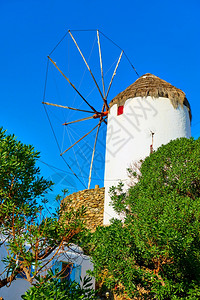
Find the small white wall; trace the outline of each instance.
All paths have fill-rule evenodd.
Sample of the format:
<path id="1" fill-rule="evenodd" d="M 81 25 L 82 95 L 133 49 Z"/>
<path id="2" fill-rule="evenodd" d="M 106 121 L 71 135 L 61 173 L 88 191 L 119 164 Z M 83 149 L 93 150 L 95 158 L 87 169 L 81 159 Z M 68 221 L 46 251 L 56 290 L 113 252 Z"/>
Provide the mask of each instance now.
<path id="1" fill-rule="evenodd" d="M 89 270 L 93 270 L 93 265 L 90 258 L 83 253 L 82 249 L 75 245 L 73 245 L 69 248 L 65 247 L 65 249 L 60 250 L 58 254 L 56 255 L 54 260 L 56 260 L 60 262 L 74 263 L 77 265 L 81 265 L 81 277 L 84 278 L 87 274 L 85 273 Z M 22 300 L 21 295 L 23 295 L 31 286 L 31 284 L 24 279 L 18 279 L 17 277 L 17 279 L 13 281 L 9 287 L 6 287 L 0 288 L 0 297 L 2 297 L 6 300 Z M 0 248 L 0 272 L 2 273 L 5 265 L 3 264 L 2 259 L 6 257 L 7 253 L 6 249 L 3 244 Z M 95 288 L 95 281 L 93 277 L 92 282 L 92 287 Z M 48 257 L 48 260 L 53 256 L 56 250 Z M 53 261 L 51 261 L 48 266 L 49 268 L 52 267 Z M 42 276 L 43 275 L 47 272 L 42 272 Z M 46 259 L 42 262 L 45 263 Z M 2 277 L 3 279 L 3 274 Z"/>
<path id="2" fill-rule="evenodd" d="M 23 279 L 15 279 L 17 280 L 13 281 L 9 287 L 4 287 L 0 289 L 0 296 L 3 297 L 4 300 L 22 300 L 21 296 L 31 287 L 31 284 L 25 280 Z"/>
<path id="3" fill-rule="evenodd" d="M 171 140 L 182 137 L 187 137 L 188 139 L 191 135 L 190 122 L 188 110 L 186 106 L 181 107 L 180 104 L 177 109 L 175 109 L 168 98 L 161 97 L 154 99 L 150 97 L 144 98 L 138 97 L 128 99 L 124 105 L 124 111 L 122 115 L 117 116 L 117 104 L 113 105 L 108 116 L 106 148 L 105 174 L 104 178 L 105 194 L 104 217 L 104 224 L 109 224 L 109 219 L 119 217 L 110 205 L 110 200 L 109 191 L 110 187 L 117 185 L 120 180 L 126 184 L 128 180 L 127 168 L 130 167 L 131 163 L 137 162 L 150 154 L 150 146 L 152 143 L 152 133 L 154 133 L 153 138 L 153 149 L 155 150 L 163 144 L 167 144 Z"/>
<path id="4" fill-rule="evenodd" d="M 2 288 L 0 288 L 0 297 L 3 297 L 4 299 L 5 300 L 15 300 L 21 299 L 21 295 L 23 295 L 30 287 L 31 286 L 30 283 L 23 279 L 16 279 L 16 280 L 12 282 L 10 286 L 6 286 Z M 2 260 L 6 257 L 8 253 L 6 248 L 4 243 L 0 248 L 0 273 L 1 275 L 5 268 L 5 265 Z M 5 277 L 4 274 L 0 277 L 4 278 Z"/>
<path id="5" fill-rule="evenodd" d="M 74 248 L 70 250 L 60 251 L 60 253 L 57 259 L 59 260 L 57 261 L 67 262 L 71 262 L 81 266 L 81 276 L 82 280 L 86 275 L 87 277 L 87 271 L 89 270 L 93 271 L 93 264 L 90 257 L 85 255 L 84 254 L 81 250 L 80 252 L 80 248 L 75 245 L 74 244 Z M 92 282 L 92 287 L 95 288 L 95 280 L 93 277 Z"/>

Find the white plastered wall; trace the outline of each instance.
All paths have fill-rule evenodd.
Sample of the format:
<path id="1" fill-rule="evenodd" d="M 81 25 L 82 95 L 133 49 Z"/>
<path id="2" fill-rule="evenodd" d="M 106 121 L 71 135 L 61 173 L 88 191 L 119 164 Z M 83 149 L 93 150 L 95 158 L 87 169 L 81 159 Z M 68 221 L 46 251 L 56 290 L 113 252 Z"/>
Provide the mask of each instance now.
<path id="1" fill-rule="evenodd" d="M 70 247 L 70 250 L 67 246 L 65 250 L 60 250 L 58 254 L 55 256 L 55 260 L 63 262 L 72 263 L 76 263 L 77 265 L 81 265 L 81 278 L 83 278 L 87 275 L 87 271 L 89 270 L 93 270 L 93 265 L 89 256 L 84 255 L 83 251 L 78 246 L 74 245 Z M 23 295 L 31 286 L 31 284 L 27 281 L 26 280 L 21 278 L 18 278 L 12 282 L 11 285 L 5 286 L 2 288 L 0 288 L 0 297 L 3 297 L 3 299 L 8 300 L 22 300 L 21 295 Z M 3 244 L 0 248 L 0 272 L 1 274 L 5 270 L 5 266 L 2 260 L 6 258 L 7 254 L 8 254 L 6 248 Z M 48 256 L 47 261 L 50 260 L 57 250 L 55 250 L 52 254 Z M 92 278 L 92 287 L 95 288 L 95 280 L 96 279 Z M 47 268 L 51 268 L 53 263 L 53 261 L 51 261 L 47 266 Z M 45 275 L 47 273 L 45 272 L 41 272 L 41 275 Z M 43 263 L 47 262 L 44 259 Z"/>
<path id="2" fill-rule="evenodd" d="M 105 191 L 104 218 L 104 224 L 109 224 L 109 220 L 114 217 L 119 217 L 110 205 L 110 200 L 109 191 L 110 187 L 115 186 L 120 180 L 125 183 L 125 187 L 128 179 L 127 169 L 132 163 L 137 162 L 150 154 L 150 145 L 152 145 L 152 132 L 153 134 L 153 151 L 163 144 L 167 144 L 171 140 L 182 137 L 187 137 L 188 139 L 191 135 L 189 114 L 186 106 L 181 107 L 181 104 L 176 108 L 174 108 L 170 100 L 162 97 L 156 98 L 146 97 L 148 98 L 135 97 L 137 98 L 130 98 L 125 102 L 123 114 L 117 116 L 117 104 L 113 105 L 108 116 L 106 147 L 106 156 L 104 181 Z"/>

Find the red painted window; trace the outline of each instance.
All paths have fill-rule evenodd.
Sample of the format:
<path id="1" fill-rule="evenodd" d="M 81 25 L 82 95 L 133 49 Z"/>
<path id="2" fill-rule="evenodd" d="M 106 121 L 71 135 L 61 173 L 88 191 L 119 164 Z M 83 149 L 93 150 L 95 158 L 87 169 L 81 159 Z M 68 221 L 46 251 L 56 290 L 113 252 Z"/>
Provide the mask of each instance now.
<path id="1" fill-rule="evenodd" d="M 124 114 L 123 113 L 124 106 L 118 106 L 117 116 L 118 115 Z"/>

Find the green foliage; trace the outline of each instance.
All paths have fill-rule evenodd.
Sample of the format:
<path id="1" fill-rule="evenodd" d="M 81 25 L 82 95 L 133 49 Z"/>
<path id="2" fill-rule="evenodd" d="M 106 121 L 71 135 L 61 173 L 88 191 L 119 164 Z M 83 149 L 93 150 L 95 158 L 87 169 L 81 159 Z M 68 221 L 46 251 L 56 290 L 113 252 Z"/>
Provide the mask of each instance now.
<path id="1" fill-rule="evenodd" d="M 21 220 L 20 213 L 25 214 L 27 219 L 39 211 L 40 207 L 36 205 L 36 200 L 40 197 L 44 196 L 48 189 L 52 186 L 52 182 L 46 180 L 40 176 L 40 170 L 35 166 L 36 161 L 39 157 L 39 153 L 30 145 L 25 145 L 17 141 L 14 135 L 6 135 L 6 133 L 1 127 L 0 132 L 0 209 L 0 223 L 5 226 L 9 225 L 10 217 L 13 213 L 13 209 L 19 218 L 18 225 L 20 225 Z"/>
<path id="2" fill-rule="evenodd" d="M 115 221 L 108 227 L 98 229 L 91 238 L 89 246 L 95 267 L 94 273 L 103 286 L 117 292 L 126 291 L 130 297 L 142 297 L 139 299 L 198 299 L 200 295 L 199 281 L 200 277 L 200 140 L 182 138 L 172 141 L 166 145 L 162 146 L 155 152 L 145 159 L 138 174 L 137 170 L 132 170 L 133 182 L 136 178 L 140 180 L 129 189 L 127 194 L 124 193 L 121 184 L 116 188 L 112 188 L 112 203 L 115 210 L 124 216 L 124 221 Z"/>
<path id="3" fill-rule="evenodd" d="M 36 277 L 37 281 L 36 285 L 30 288 L 21 298 L 25 300 L 39 300 L 37 299 L 44 300 L 48 299 L 51 300 L 91 300 L 96 299 L 94 290 L 92 288 L 91 278 L 87 277 L 83 278 L 82 286 L 74 281 L 64 281 L 60 278 L 58 274 L 56 278 L 55 277 L 51 270 L 50 270 L 45 278 L 41 277 Z"/>
<path id="4" fill-rule="evenodd" d="M 84 213 L 84 209 L 75 210 L 75 209 L 65 210 L 67 203 L 57 210 L 52 216 L 48 217 L 45 214 L 44 207 L 38 204 L 38 200 L 46 205 L 45 195 L 51 187 L 53 183 L 44 179 L 40 174 L 40 170 L 36 165 L 36 161 L 39 157 L 39 153 L 30 145 L 25 145 L 17 141 L 14 135 L 6 135 L 6 132 L 0 129 L 0 223 L 1 247 L 6 247 L 8 255 L 4 258 L 5 268 L 3 273 L 0 278 L 0 288 L 11 282 L 15 279 L 17 274 L 23 272 L 26 279 L 31 283 L 41 270 L 45 269 L 48 263 L 48 257 L 56 248 L 60 248 L 64 245 L 77 242 L 83 230 L 83 223 L 80 218 Z M 35 271 L 31 274 L 31 266 L 34 265 Z M 46 259 L 47 263 L 42 263 L 43 259 Z"/>

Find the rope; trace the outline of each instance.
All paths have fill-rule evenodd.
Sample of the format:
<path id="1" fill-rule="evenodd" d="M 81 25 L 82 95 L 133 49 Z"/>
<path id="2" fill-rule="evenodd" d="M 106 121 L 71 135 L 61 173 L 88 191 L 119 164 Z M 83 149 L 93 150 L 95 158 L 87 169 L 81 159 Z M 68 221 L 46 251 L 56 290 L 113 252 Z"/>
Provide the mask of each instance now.
<path id="1" fill-rule="evenodd" d="M 83 136 L 77 141 L 63 152 L 59 155 L 63 156 L 63 154 L 70 150 L 70 149 L 83 139 L 88 135 L 95 129 L 97 128 L 98 124 L 87 133 Z M 108 117 L 105 118 L 100 121 L 102 123 L 104 121 L 106 121 L 104 120 Z"/>
<path id="2" fill-rule="evenodd" d="M 78 32 L 76 31 L 83 32 L 95 31 L 99 30 L 97 31 L 99 32 L 107 39 L 117 47 L 121 50 L 123 50 L 124 52 L 124 54 L 127 59 L 127 60 L 135 72 L 138 77 L 140 77 L 140 76 L 133 65 L 125 52 L 122 48 L 111 39 L 108 37 L 102 32 L 100 30 L 96 29 L 89 29 L 87 30 L 68 30 L 67 32 L 57 44 L 50 53 L 49 56 L 53 53 L 58 46 L 64 39 L 67 35 L 69 31 L 74 32 Z"/>
<path id="3" fill-rule="evenodd" d="M 45 106 L 45 111 L 49 122 L 50 124 L 50 126 L 52 130 L 55 140 L 59 150 L 59 153 L 61 153 L 61 151 L 56 135 L 51 122 L 47 111 Z M 72 169 L 65 159 L 63 158 L 65 157 L 61 156 L 63 160 L 67 166 L 71 171 L 73 174 L 86 189 L 86 187 L 84 183 L 83 183 L 77 175 Z"/>
<path id="4" fill-rule="evenodd" d="M 44 164 L 50 168 L 52 169 L 52 168 L 63 172 L 66 173 L 71 174 L 71 172 L 58 168 L 47 163 L 39 159 L 38 160 L 38 161 Z M 123 180 L 119 178 L 111 179 L 106 180 L 102 178 L 95 178 L 93 177 L 90 179 L 94 180 L 98 180 L 110 182 L 108 181 L 125 181 L 128 179 L 123 179 Z M 84 178 L 88 179 L 88 176 L 84 176 L 80 175 L 78 177 Z"/>
<path id="5" fill-rule="evenodd" d="M 49 54 L 49 56 L 53 53 L 58 46 L 64 39 L 67 35 L 68 34 L 68 30 L 65 34 L 57 44 Z"/>
<path id="6" fill-rule="evenodd" d="M 54 130 L 50 119 L 46 108 L 44 104 L 43 105 L 44 109 L 46 114 L 52 131 L 58 148 L 60 153 L 61 153 L 61 151 L 56 135 Z M 73 174 L 85 188 L 86 188 L 85 184 L 84 184 L 72 169 L 65 159 L 64 158 L 63 156 L 62 158 L 63 160 L 69 169 L 70 169 Z M 48 72 L 49 62 L 47 62 L 47 66 L 46 73 L 44 89 L 43 100 L 44 103 L 46 92 L 47 80 L 47 76 Z"/>
<path id="7" fill-rule="evenodd" d="M 49 60 L 47 60 L 46 74 L 45 77 L 44 91 L 43 96 L 43 102 L 44 102 L 46 94 L 47 80 L 48 71 L 49 67 Z"/>
<path id="8" fill-rule="evenodd" d="M 49 56 L 54 52 L 61 42 L 64 40 L 68 33 L 69 33 L 73 31 L 95 31 L 99 32 L 114 45 L 122 51 L 123 51 L 124 54 L 127 60 L 139 78 L 139 75 L 134 67 L 131 62 L 124 50 L 111 39 L 105 35 L 105 34 L 100 31 L 95 29 L 90 29 L 84 30 L 80 29 L 82 30 L 71 30 L 67 31 L 63 37 L 61 39 L 56 45 L 50 53 Z M 57 145 L 60 152 L 61 154 L 61 151 L 57 138 L 50 119 L 46 108 L 44 105 L 45 112 L 47 116 L 49 122 Z M 74 175 L 81 183 L 84 187 L 86 185 L 84 184 L 66 161 L 62 155 L 62 158 L 70 170 Z M 43 100 L 43 104 L 47 104 L 48 103 L 44 103 L 46 91 L 47 81 L 48 68 L 49 64 L 49 60 L 47 62 L 47 69 L 46 73 L 45 84 Z M 72 86 L 86 103 L 94 110 L 94 108 L 90 106 L 90 105 L 82 96 L 76 89 L 71 82 L 69 82 Z M 59 68 L 55 65 L 57 69 L 61 72 L 62 75 L 66 78 L 63 73 L 59 70 Z M 93 78 L 97 87 L 99 89 L 98 85 L 95 79 Z M 86 61 L 86 65 L 91 73 L 91 71 Z M 99 91 L 102 97 L 102 95 L 100 89 Z M 96 127 L 92 129 L 92 131 L 97 127 L 95 126 Z M 53 62 L 50 58 L 50 57 L 48 58 Z M 73 110 L 73 108 L 68 108 L 71 109 Z M 78 110 L 79 109 L 74 109 L 74 110 Z M 56 105 L 54 106 L 58 106 L 60 105 Z M 92 76 L 93 77 L 93 74 L 91 74 Z"/>
<path id="9" fill-rule="evenodd" d="M 85 158 L 88 164 L 90 164 L 90 162 L 82 149 L 83 148 L 78 145 L 80 144 L 77 144 L 78 147 L 80 151 Z M 93 168 L 94 171 L 96 176 L 98 176 L 98 179 L 96 178 L 95 180 L 99 180 L 103 182 L 103 179 L 99 176 L 97 170 L 96 172 L 95 168 Z M 71 128 L 72 134 L 71 132 L 72 137 L 74 133 L 75 136 L 75 134 L 79 137 L 80 137 L 77 133 L 77 131 L 76 131 Z M 92 149 L 92 148 L 89 144 L 89 143 L 85 141 L 85 143 L 87 146 L 88 147 Z M 88 177 L 83 177 L 86 178 L 88 179 Z"/>
<path id="10" fill-rule="evenodd" d="M 90 189 L 91 177 L 93 164 L 95 152 L 97 140 L 99 131 L 101 124 L 100 122 L 97 128 L 97 131 L 94 144 L 94 148 L 93 149 L 91 162 L 89 175 L 88 188 L 89 189 Z"/>
<path id="11" fill-rule="evenodd" d="M 85 32 L 90 31 L 97 31 L 97 29 L 84 29 L 86 30 L 82 29 L 78 30 L 79 29 L 75 30 L 71 30 L 70 28 L 71 33 L 73 31 L 74 32 L 81 31 Z"/>
<path id="12" fill-rule="evenodd" d="M 78 161 L 77 156 L 73 147 L 74 158 L 75 157 L 77 165 L 78 165 L 79 170 L 82 176 L 82 173 L 80 165 Z M 71 144 L 72 144 L 72 141 L 67 127 L 66 129 L 67 133 Z M 84 179 L 83 177 L 84 183 L 86 186 L 86 183 Z M 73 139 L 73 136 L 72 137 Z"/>
<path id="13" fill-rule="evenodd" d="M 108 109 L 107 101 L 104 98 L 102 93 L 94 76 L 84 56 L 76 41 L 74 37 L 70 31 L 68 31 L 77 48 L 86 65 L 93 79 L 100 94 L 105 104 L 107 111 Z"/>
<path id="14" fill-rule="evenodd" d="M 133 65 L 132 64 L 130 60 L 123 49 L 113 41 L 113 40 L 106 36 L 103 32 L 99 31 L 103 36 L 111 42 L 122 51 L 123 51 L 125 56 L 133 69 L 137 75 L 139 78 L 140 76 Z"/>
<path id="15" fill-rule="evenodd" d="M 110 82 L 106 95 L 106 100 L 107 98 L 111 87 L 115 74 L 116 76 L 116 72 L 120 62 L 123 52 L 123 49 L 119 57 L 117 64 L 115 68 Z"/>
<path id="16" fill-rule="evenodd" d="M 95 36 L 94 40 L 90 53 L 88 57 L 88 62 L 90 62 L 90 60 L 95 44 L 96 38 Z M 85 68 L 85 69 L 82 76 L 78 89 L 81 87 L 82 83 L 83 80 L 87 69 L 86 65 Z M 77 93 L 74 98 L 73 103 L 74 105 L 77 95 Z M 79 106 L 80 107 L 82 105 L 83 101 L 82 102 Z M 69 61 L 68 62 L 69 64 Z M 87 100 L 87 97 L 86 98 Z"/>
<path id="17" fill-rule="evenodd" d="M 101 47 L 99 35 L 99 31 L 97 29 L 97 36 L 98 42 L 99 54 L 100 64 L 101 72 L 102 82 L 103 92 L 104 98 L 106 97 L 105 92 L 105 86 L 104 82 L 103 69 L 102 57 L 101 52 Z"/>
<path id="18" fill-rule="evenodd" d="M 81 94 L 71 82 L 67 76 L 66 78 L 66 76 L 57 65 L 48 55 L 48 58 L 58 70 L 68 82 L 79 95 L 88 105 L 95 113 L 96 111 L 88 102 Z"/>

